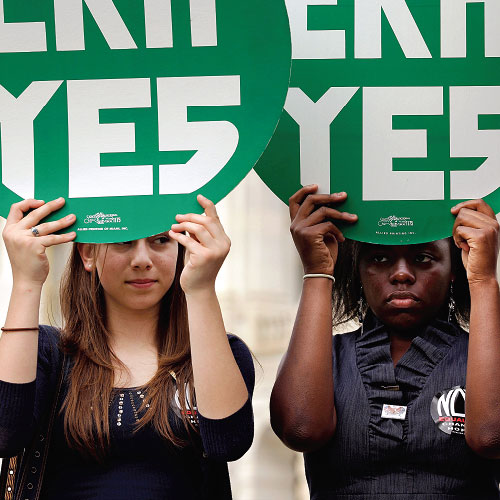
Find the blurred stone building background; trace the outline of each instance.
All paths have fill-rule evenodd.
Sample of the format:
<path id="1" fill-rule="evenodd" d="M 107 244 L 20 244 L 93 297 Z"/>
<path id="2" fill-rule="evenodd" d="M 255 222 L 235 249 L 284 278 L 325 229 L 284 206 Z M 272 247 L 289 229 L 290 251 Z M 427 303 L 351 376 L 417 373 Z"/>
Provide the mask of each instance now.
<path id="1" fill-rule="evenodd" d="M 226 230 L 232 241 L 232 249 L 219 275 L 217 287 L 227 330 L 240 336 L 250 347 L 256 358 L 256 385 L 254 397 L 255 425 L 255 436 L 252 448 L 242 459 L 230 465 L 234 500 L 304 500 L 309 498 L 304 478 L 302 455 L 289 450 L 276 438 L 269 425 L 269 397 L 279 363 L 288 343 L 299 298 L 301 283 L 301 267 L 290 236 L 288 210 L 252 171 L 243 182 L 218 205 L 219 214 Z M 60 275 L 64 267 L 69 247 L 48 250 L 52 270 L 44 288 L 41 323 L 60 325 L 57 290 Z M 11 274 L 8 260 L 2 240 L 0 244 L 0 325 L 4 324 L 11 285 Z M 0 218 L 0 231 L 6 221 Z"/>

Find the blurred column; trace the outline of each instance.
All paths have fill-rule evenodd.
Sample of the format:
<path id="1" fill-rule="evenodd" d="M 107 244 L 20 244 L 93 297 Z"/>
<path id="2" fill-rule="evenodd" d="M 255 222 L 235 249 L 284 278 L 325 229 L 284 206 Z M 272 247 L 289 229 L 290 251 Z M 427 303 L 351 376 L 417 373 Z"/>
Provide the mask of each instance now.
<path id="1" fill-rule="evenodd" d="M 223 311 L 227 330 L 241 337 L 249 346 L 260 364 L 256 363 L 256 387 L 254 397 L 255 421 L 255 439 L 251 450 L 240 460 L 230 465 L 231 480 L 235 500 L 301 500 L 303 488 L 303 470 L 297 467 L 297 460 L 302 461 L 301 456 L 286 448 L 272 432 L 269 422 L 269 398 L 279 363 L 288 343 L 296 311 L 300 289 L 301 267 L 289 231 L 288 207 L 276 197 L 253 171 L 232 193 L 218 204 L 218 211 L 223 224 L 232 242 L 232 248 L 217 281 L 217 289 Z"/>

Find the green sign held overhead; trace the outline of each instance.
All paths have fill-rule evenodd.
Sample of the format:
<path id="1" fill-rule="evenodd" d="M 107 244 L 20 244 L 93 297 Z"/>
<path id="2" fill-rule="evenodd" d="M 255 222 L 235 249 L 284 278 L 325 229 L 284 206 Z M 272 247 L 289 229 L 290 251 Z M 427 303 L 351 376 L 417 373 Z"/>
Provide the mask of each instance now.
<path id="1" fill-rule="evenodd" d="M 449 209 L 463 199 L 484 198 L 500 213 L 500 0 L 286 0 L 292 35 L 292 77 L 284 111 L 275 136 L 255 169 L 268 186 L 285 202 L 301 185 L 318 184 L 321 192 L 347 191 L 349 197 L 342 209 L 359 215 L 358 224 L 343 228 L 346 237 L 362 241 L 387 244 L 418 243 L 450 236 L 454 220 Z"/>
<path id="2" fill-rule="evenodd" d="M 202 211 L 195 198 L 199 192 L 216 202 L 229 193 L 256 163 L 272 135 L 284 104 L 289 81 L 291 53 L 289 25 L 284 0 L 178 0 L 0 0 L 0 94 L 1 164 L 0 215 L 7 216 L 9 205 L 23 198 L 52 199 L 63 195 L 68 203 L 54 218 L 75 212 L 78 242 L 117 242 L 148 236 L 168 229 L 177 213 Z"/>

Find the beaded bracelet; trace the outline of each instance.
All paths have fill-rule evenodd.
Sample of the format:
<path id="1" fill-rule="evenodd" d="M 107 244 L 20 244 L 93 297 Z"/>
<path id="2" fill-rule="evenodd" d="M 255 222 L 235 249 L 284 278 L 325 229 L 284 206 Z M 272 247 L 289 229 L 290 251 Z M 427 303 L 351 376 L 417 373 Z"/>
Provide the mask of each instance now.
<path id="1" fill-rule="evenodd" d="M 39 327 L 21 328 L 10 328 L 2 327 L 0 330 L 3 332 L 12 332 L 31 331 L 38 331 L 39 329 Z"/>

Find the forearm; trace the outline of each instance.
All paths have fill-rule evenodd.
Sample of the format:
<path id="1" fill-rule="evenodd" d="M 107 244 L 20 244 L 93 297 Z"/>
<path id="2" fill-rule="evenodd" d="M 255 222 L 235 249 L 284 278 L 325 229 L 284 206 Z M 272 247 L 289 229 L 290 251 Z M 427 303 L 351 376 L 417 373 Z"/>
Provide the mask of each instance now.
<path id="1" fill-rule="evenodd" d="M 289 346 L 279 371 L 271 396 L 271 422 L 274 430 L 286 445 L 298 451 L 307 451 L 321 446 L 333 435 L 335 428 L 335 418 L 332 358 L 332 324 L 331 303 L 332 281 L 324 278 L 312 278 L 304 281 L 303 291 L 295 324 Z"/>
<path id="2" fill-rule="evenodd" d="M 466 421 L 466 437 L 469 444 L 474 450 L 482 455 L 496 458 L 500 457 L 500 294 L 497 280 L 493 277 L 489 282 L 470 284 L 471 300 L 471 310 L 469 348 L 467 372 Z"/>
<path id="3" fill-rule="evenodd" d="M 38 331 L 22 331 L 3 333 L 0 339 L 0 380 L 13 383 L 25 383 L 32 382 L 36 377 L 38 342 Z M 38 326 L 41 291 L 41 286 L 23 285 L 14 283 L 5 324 L 5 328 L 32 328 Z"/>
<path id="4" fill-rule="evenodd" d="M 215 291 L 213 289 L 186 294 L 190 335 L 192 363 L 197 406 L 199 411 L 205 418 L 214 419 L 220 419 L 230 416 L 241 408 L 248 399 L 249 395 L 242 375 L 231 350 L 225 329 L 219 304 Z"/>

